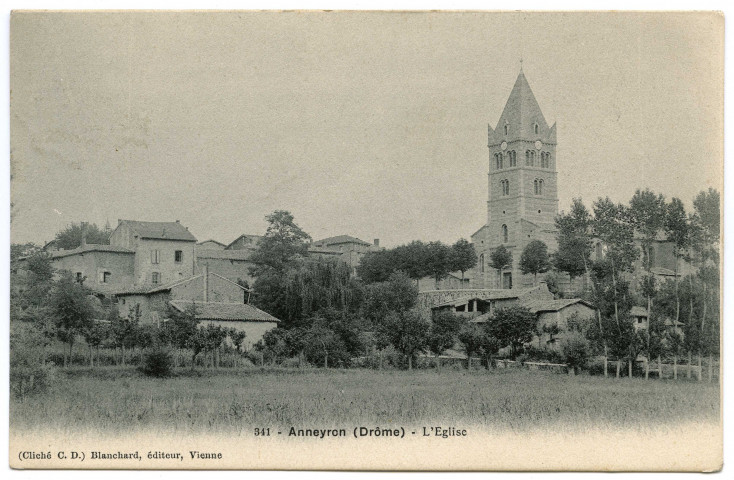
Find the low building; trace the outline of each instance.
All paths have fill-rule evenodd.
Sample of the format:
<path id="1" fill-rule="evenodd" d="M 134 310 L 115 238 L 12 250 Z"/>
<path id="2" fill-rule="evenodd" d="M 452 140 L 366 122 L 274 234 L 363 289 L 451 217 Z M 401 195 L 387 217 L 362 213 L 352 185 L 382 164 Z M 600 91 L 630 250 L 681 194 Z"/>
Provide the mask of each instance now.
<path id="1" fill-rule="evenodd" d="M 646 330 L 649 328 L 649 324 L 647 310 L 645 307 L 637 306 L 633 306 L 630 311 L 630 316 L 632 319 L 635 331 Z M 682 337 L 684 336 L 684 331 L 685 323 L 668 318 L 665 318 L 664 323 L 666 331 L 670 333 L 676 333 Z"/>
<path id="2" fill-rule="evenodd" d="M 253 285 L 254 279 L 250 273 L 250 269 L 257 265 L 249 259 L 254 254 L 254 249 L 217 250 L 211 249 L 196 249 L 196 259 L 195 274 L 202 274 L 205 268 L 212 272 L 215 272 L 234 282 L 243 281 L 249 285 Z"/>
<path id="3" fill-rule="evenodd" d="M 178 300 L 183 301 L 193 301 L 199 303 L 233 303 L 244 304 L 249 301 L 249 291 L 243 287 L 214 272 L 206 272 L 162 285 L 133 285 L 114 291 L 120 316 L 127 317 L 134 309 L 139 308 L 141 322 L 148 323 L 158 323 L 165 318 L 169 302 Z"/>
<path id="4" fill-rule="evenodd" d="M 183 313 L 188 308 L 194 307 L 196 318 L 200 321 L 199 326 L 215 325 L 225 328 L 232 328 L 246 334 L 243 344 L 245 349 L 249 349 L 263 337 L 266 332 L 278 326 L 279 320 L 271 315 L 249 304 L 238 303 L 204 302 L 199 302 L 176 300 L 169 303 L 174 308 Z"/>
<path id="5" fill-rule="evenodd" d="M 569 330 L 568 319 L 575 318 L 583 325 L 594 320 L 597 311 L 593 305 L 579 298 L 571 299 L 537 300 L 527 302 L 523 305 L 536 315 L 538 320 L 537 328 L 538 332 L 534 339 L 540 345 L 546 345 L 556 349 L 560 345 L 559 340 L 563 339 Z"/>
<path id="6" fill-rule="evenodd" d="M 213 239 L 209 239 L 196 244 L 196 250 L 224 250 L 226 247 L 226 245 Z"/>
<path id="7" fill-rule="evenodd" d="M 133 279 L 135 252 L 125 248 L 113 245 L 86 244 L 84 241 L 80 247 L 69 250 L 53 250 L 48 252 L 51 260 L 51 266 L 59 272 L 68 271 L 77 281 L 81 282 L 95 292 L 105 294 L 123 285 L 134 283 Z"/>

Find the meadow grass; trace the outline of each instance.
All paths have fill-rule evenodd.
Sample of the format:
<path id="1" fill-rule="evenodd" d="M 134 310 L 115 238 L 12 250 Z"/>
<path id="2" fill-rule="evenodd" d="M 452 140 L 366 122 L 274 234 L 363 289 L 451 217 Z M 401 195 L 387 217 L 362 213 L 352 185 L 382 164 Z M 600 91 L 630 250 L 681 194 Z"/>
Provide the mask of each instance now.
<path id="1" fill-rule="evenodd" d="M 688 421 L 719 422 L 719 385 L 689 381 L 622 379 L 564 375 L 515 369 L 486 371 L 429 370 L 401 371 L 293 369 L 204 370 L 194 373 L 181 369 L 174 378 L 158 379 L 144 377 L 133 368 L 106 368 L 94 370 L 78 368 L 60 372 L 53 389 L 43 394 L 11 400 L 10 413 L 11 429 L 20 431 L 53 430 L 67 434 L 81 429 L 115 433 L 228 433 L 233 435 L 249 433 L 256 427 L 318 428 L 344 426 L 434 425 L 438 422 L 459 426 L 470 426 L 499 431 L 553 430 L 622 429 L 643 430 L 676 425 Z"/>

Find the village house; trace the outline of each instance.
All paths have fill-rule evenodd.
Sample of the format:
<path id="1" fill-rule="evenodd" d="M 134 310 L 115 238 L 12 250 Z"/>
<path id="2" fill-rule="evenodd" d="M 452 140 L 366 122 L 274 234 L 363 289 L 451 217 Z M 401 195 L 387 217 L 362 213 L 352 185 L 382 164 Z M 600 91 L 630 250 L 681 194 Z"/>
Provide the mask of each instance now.
<path id="1" fill-rule="evenodd" d="M 231 328 L 245 333 L 246 337 L 243 343 L 243 349 L 249 349 L 261 339 L 270 330 L 277 327 L 280 321 L 271 315 L 249 304 L 239 303 L 213 302 L 197 302 L 182 300 L 175 300 L 170 302 L 171 306 L 182 313 L 193 306 L 200 328 L 209 325 L 219 326 L 227 329 Z"/>
<path id="2" fill-rule="evenodd" d="M 537 287 L 507 290 L 503 289 L 467 291 L 471 294 L 456 297 L 431 307 L 432 316 L 442 311 L 448 311 L 460 317 L 468 319 L 471 323 L 480 324 L 485 324 L 497 309 L 515 306 L 521 306 L 526 308 L 532 313 L 536 315 L 539 335 L 535 335 L 534 342 L 542 342 L 545 338 L 543 327 L 550 328 L 555 325 L 558 330 L 558 334 L 549 334 L 547 343 L 553 348 L 557 347 L 557 339 L 563 338 L 563 333 L 568 330 L 568 320 L 573 317 L 583 321 L 594 317 L 595 309 L 593 305 L 579 298 L 567 299 L 555 299 L 545 283 L 540 283 Z"/>
<path id="3" fill-rule="evenodd" d="M 159 325 L 167 319 L 169 305 L 181 311 L 187 306 L 194 305 L 198 319 L 202 320 L 200 327 L 210 323 L 238 329 L 247 333 L 246 344 L 250 345 L 255 343 L 270 329 L 276 327 L 279 320 L 249 304 L 250 291 L 217 273 L 209 271 L 204 267 L 203 273 L 162 285 L 154 286 L 132 286 L 114 292 L 120 317 L 125 317 L 138 310 L 141 322 Z"/>
<path id="4" fill-rule="evenodd" d="M 127 249 L 135 252 L 133 274 L 133 283 L 158 285 L 191 276 L 195 273 L 195 261 L 194 250 L 196 239 L 179 221 L 173 222 L 150 222 L 126 220 L 119 220 L 118 225 L 110 236 L 110 245 Z"/>

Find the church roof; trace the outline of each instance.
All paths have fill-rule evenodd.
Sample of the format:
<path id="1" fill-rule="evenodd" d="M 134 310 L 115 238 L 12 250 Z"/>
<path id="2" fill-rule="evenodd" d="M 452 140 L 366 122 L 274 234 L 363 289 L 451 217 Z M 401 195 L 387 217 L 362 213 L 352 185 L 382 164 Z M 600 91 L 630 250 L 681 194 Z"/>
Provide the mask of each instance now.
<path id="1" fill-rule="evenodd" d="M 549 127 L 537 101 L 522 70 L 518 76 L 494 131 L 490 128 L 490 143 L 498 143 L 504 140 L 510 142 L 516 140 L 525 140 L 532 141 L 540 139 L 545 142 L 555 143 L 555 125 Z M 504 125 L 508 125 L 508 134 L 504 134 Z M 538 132 L 536 135 L 534 127 L 537 122 Z"/>

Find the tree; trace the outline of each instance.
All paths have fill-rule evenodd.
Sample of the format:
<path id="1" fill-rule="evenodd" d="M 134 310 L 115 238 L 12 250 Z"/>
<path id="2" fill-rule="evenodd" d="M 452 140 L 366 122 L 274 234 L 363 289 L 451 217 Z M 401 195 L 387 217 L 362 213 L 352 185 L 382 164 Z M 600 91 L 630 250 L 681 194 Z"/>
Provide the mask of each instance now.
<path id="1" fill-rule="evenodd" d="M 437 367 L 441 367 L 439 357 L 446 350 L 452 347 L 456 341 L 456 337 L 461 327 L 461 322 L 459 318 L 451 312 L 447 311 L 441 311 L 434 316 L 429 332 L 427 342 L 428 348 L 436 357 L 436 361 Z"/>
<path id="2" fill-rule="evenodd" d="M 444 278 L 445 278 L 452 269 L 451 249 L 441 242 L 435 241 L 437 242 L 429 242 L 425 247 L 425 269 L 427 273 L 433 277 L 436 283 L 436 288 L 438 288 L 438 283 Z"/>
<path id="3" fill-rule="evenodd" d="M 357 275 L 363 281 L 368 284 L 378 282 L 385 282 L 395 270 L 396 263 L 394 250 L 381 250 L 368 252 L 361 258 L 360 263 L 357 267 Z"/>
<path id="4" fill-rule="evenodd" d="M 719 261 L 720 220 L 721 214 L 719 192 L 709 187 L 707 192 L 701 191 L 693 201 L 694 209 L 692 220 L 693 239 L 692 245 L 698 259 L 699 266 L 699 276 L 703 288 L 702 293 L 702 306 L 700 326 L 703 339 L 709 314 L 709 306 L 713 304 L 709 299 L 710 292 L 719 292 L 715 286 L 720 280 Z M 700 357 L 701 353 L 699 350 L 699 367 L 701 363 Z"/>
<path id="5" fill-rule="evenodd" d="M 258 244 L 257 249 L 251 257 L 251 261 L 257 265 L 250 272 L 257 277 L 267 270 L 272 270 L 282 274 L 295 259 L 305 257 L 308 252 L 308 247 L 311 237 L 306 233 L 295 223 L 293 215 L 289 212 L 284 210 L 277 210 L 265 217 L 269 224 L 266 233 Z"/>
<path id="6" fill-rule="evenodd" d="M 511 252 L 503 245 L 501 245 L 494 249 L 490 254 L 489 265 L 497 271 L 499 276 L 505 268 L 511 267 L 513 260 Z"/>
<path id="7" fill-rule="evenodd" d="M 590 350 L 588 341 L 579 333 L 575 332 L 570 332 L 563 340 L 561 344 L 562 355 L 564 356 L 566 364 L 572 369 L 571 371 L 575 374 L 586 365 L 589 357 Z"/>
<path id="8" fill-rule="evenodd" d="M 427 347 L 427 339 L 430 326 L 428 322 L 423 319 L 419 313 L 411 310 L 403 313 L 391 312 L 386 316 L 384 320 L 378 327 L 378 336 L 382 338 L 384 343 L 391 344 L 398 351 L 404 355 L 408 363 L 408 369 L 412 371 L 413 357 L 417 354 L 425 351 Z"/>
<path id="9" fill-rule="evenodd" d="M 366 290 L 365 299 L 362 307 L 365 317 L 375 325 L 379 324 L 391 312 L 399 314 L 403 314 L 415 307 L 417 302 L 418 290 L 416 286 L 406 274 L 402 272 L 395 272 L 389 278 L 387 282 L 375 283 L 367 286 Z"/>
<path id="10" fill-rule="evenodd" d="M 49 307 L 51 315 L 54 320 L 58 336 L 61 340 L 69 345 L 68 358 L 71 359 L 72 351 L 76 336 L 81 334 L 92 325 L 96 311 L 95 307 L 89 297 L 89 291 L 73 279 L 70 274 L 64 274 L 55 284 L 51 292 L 49 300 Z M 64 359 L 64 367 L 68 365 L 66 353 Z"/>
<path id="11" fill-rule="evenodd" d="M 462 238 L 452 245 L 450 256 L 450 271 L 460 271 L 462 274 L 462 280 L 463 282 L 465 272 L 475 267 L 478 261 L 476 251 L 473 244 Z"/>
<path id="12" fill-rule="evenodd" d="M 480 353 L 485 341 L 486 335 L 482 328 L 478 324 L 467 322 L 462 325 L 458 334 L 457 337 L 461 343 L 467 356 L 467 369 L 471 369 L 471 359 L 474 354 Z"/>
<path id="13" fill-rule="evenodd" d="M 614 203 L 608 198 L 598 199 L 594 204 L 594 220 L 592 224 L 594 234 L 606 245 L 606 255 L 603 261 L 607 264 L 596 271 L 607 273 L 611 276 L 612 286 L 615 293 L 613 300 L 615 321 L 619 327 L 620 319 L 619 305 L 620 299 L 618 285 L 620 273 L 633 270 L 633 262 L 638 258 L 638 252 L 634 245 L 634 228 L 631 222 L 628 209 L 623 205 Z"/>
<path id="14" fill-rule="evenodd" d="M 487 333 L 500 341 L 503 347 L 509 346 L 514 357 L 518 348 L 531 341 L 536 330 L 536 325 L 537 321 L 535 315 L 526 308 L 517 306 L 497 309 L 487 322 Z"/>
<path id="15" fill-rule="evenodd" d="M 574 198 L 570 214 L 560 214 L 555 221 L 557 232 L 558 248 L 552 259 L 555 269 L 568 273 L 571 279 L 581 275 L 589 273 L 590 256 L 592 247 L 591 231 L 592 219 L 590 213 L 583 204 L 580 198 Z"/>
<path id="16" fill-rule="evenodd" d="M 664 228 L 666 234 L 669 240 L 673 241 L 673 252 L 675 259 L 675 291 L 676 301 L 675 322 L 680 321 L 680 312 L 681 308 L 679 290 L 679 282 L 678 267 L 681 259 L 687 256 L 690 243 L 690 228 L 685 210 L 681 200 L 674 197 L 666 207 L 665 211 Z"/>
<path id="17" fill-rule="evenodd" d="M 519 266 L 521 270 L 524 274 L 532 273 L 534 276 L 534 285 L 537 284 L 537 274 L 547 272 L 550 267 L 550 261 L 547 249 L 547 245 L 543 242 L 539 240 L 533 240 L 527 244 L 522 253 Z"/>
<path id="18" fill-rule="evenodd" d="M 362 302 L 363 291 L 361 283 L 351 276 L 351 269 L 345 262 L 335 259 L 306 258 L 294 261 L 283 273 L 272 270 L 264 271 L 255 281 L 253 303 L 259 308 L 283 320 L 283 328 L 302 327 L 322 309 L 333 308 L 352 312 L 357 310 Z"/>
<path id="19" fill-rule="evenodd" d="M 108 229 L 100 229 L 95 223 L 89 224 L 83 223 L 72 223 L 56 234 L 55 238 L 56 246 L 60 249 L 68 250 L 78 248 L 81 244 L 85 226 L 86 226 L 86 242 L 90 244 L 100 244 L 105 245 L 109 244 L 109 237 L 111 233 Z"/>

